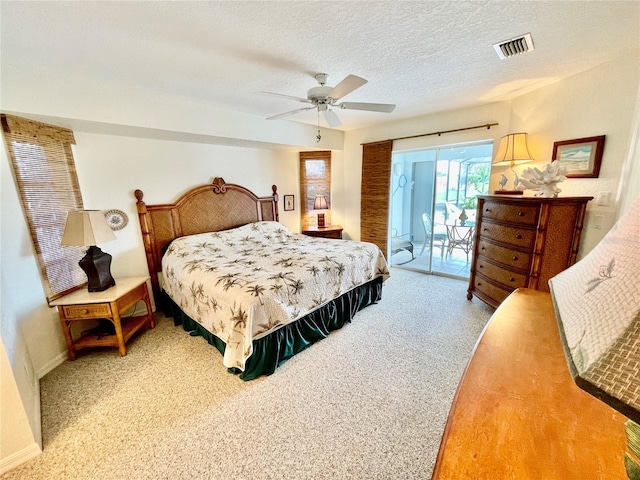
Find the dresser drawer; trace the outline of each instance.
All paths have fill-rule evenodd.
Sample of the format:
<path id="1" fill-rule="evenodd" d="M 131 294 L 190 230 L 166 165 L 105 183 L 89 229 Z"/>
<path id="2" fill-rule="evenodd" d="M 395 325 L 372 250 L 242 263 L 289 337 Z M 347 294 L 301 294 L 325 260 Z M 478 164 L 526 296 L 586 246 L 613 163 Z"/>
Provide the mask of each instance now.
<path id="1" fill-rule="evenodd" d="M 478 243 L 478 254 L 492 259 L 503 264 L 513 268 L 525 271 L 529 270 L 531 258 L 531 253 L 520 251 L 497 245 L 487 241 L 481 237 Z"/>
<path id="2" fill-rule="evenodd" d="M 532 226 L 537 226 L 539 213 L 539 205 L 519 205 L 499 203 L 492 201 L 485 201 L 483 205 L 482 216 L 484 218 L 496 219 L 504 222 L 515 223 Z"/>
<path id="3" fill-rule="evenodd" d="M 533 248 L 536 236 L 536 231 L 534 230 L 516 226 L 512 227 L 488 222 L 482 222 L 480 234 L 482 237 L 491 239 L 519 247 L 529 249 Z"/>
<path id="4" fill-rule="evenodd" d="M 480 275 L 476 275 L 474 281 L 473 290 L 481 294 L 494 300 L 496 304 L 500 304 L 513 290 L 506 287 L 502 288 L 481 277 Z"/>
<path id="5" fill-rule="evenodd" d="M 528 276 L 526 274 L 518 273 L 496 265 L 488 261 L 483 256 L 478 256 L 476 263 L 476 272 L 477 272 L 502 284 L 509 288 L 514 288 L 525 287 L 527 284 L 527 280 Z"/>
<path id="6" fill-rule="evenodd" d="M 86 318 L 111 317 L 111 310 L 109 305 L 101 304 L 94 305 L 86 304 L 82 305 L 63 306 L 64 316 L 68 319 Z"/>

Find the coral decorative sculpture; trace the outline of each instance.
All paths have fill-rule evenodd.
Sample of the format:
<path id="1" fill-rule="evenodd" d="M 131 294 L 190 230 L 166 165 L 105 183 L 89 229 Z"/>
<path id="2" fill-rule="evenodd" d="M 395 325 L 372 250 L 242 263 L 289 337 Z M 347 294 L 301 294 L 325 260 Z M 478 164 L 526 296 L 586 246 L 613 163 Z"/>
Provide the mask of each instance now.
<path id="1" fill-rule="evenodd" d="M 549 197 L 557 197 L 561 190 L 557 186 L 558 183 L 566 180 L 566 167 L 561 165 L 558 161 L 554 161 L 548 164 L 541 170 L 537 168 L 526 168 L 519 178 L 519 184 L 527 189 L 537 190 L 536 196 Z"/>

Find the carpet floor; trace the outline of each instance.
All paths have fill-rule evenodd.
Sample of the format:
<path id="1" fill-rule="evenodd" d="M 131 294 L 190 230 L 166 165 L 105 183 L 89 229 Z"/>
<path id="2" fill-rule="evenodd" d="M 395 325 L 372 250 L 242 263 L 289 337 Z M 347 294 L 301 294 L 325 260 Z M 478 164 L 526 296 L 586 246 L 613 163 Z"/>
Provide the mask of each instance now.
<path id="1" fill-rule="evenodd" d="M 41 379 L 43 453 L 3 475 L 2 479 L 415 479 L 430 479 L 450 405 L 460 378 L 479 335 L 494 310 L 477 300 L 466 300 L 467 282 L 392 268 L 391 277 L 384 285 L 382 301 L 359 312 L 352 322 L 289 360 L 270 376 L 244 382 L 224 369 L 221 355 L 200 337 L 192 337 L 158 313 L 156 329 L 143 331 L 129 342 L 127 356 L 120 358 L 114 349 L 88 351 L 73 362 L 66 362 Z"/>

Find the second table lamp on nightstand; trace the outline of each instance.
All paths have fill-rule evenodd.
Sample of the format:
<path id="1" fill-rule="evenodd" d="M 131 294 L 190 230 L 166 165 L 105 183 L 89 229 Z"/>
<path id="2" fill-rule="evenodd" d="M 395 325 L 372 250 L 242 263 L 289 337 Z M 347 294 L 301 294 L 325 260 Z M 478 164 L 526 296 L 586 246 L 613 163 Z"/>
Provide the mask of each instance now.
<path id="1" fill-rule="evenodd" d="M 328 210 L 328 205 L 326 199 L 324 195 L 319 195 L 315 197 L 314 206 L 314 210 Z M 325 219 L 325 213 L 318 213 L 317 216 L 318 224 L 318 228 L 326 228 Z"/>
<path id="2" fill-rule="evenodd" d="M 103 212 L 96 210 L 69 211 L 62 239 L 60 245 L 73 246 L 89 246 L 86 254 L 78 263 L 88 277 L 88 292 L 94 292 L 102 291 L 114 285 L 115 281 L 110 272 L 110 268 L 112 256 L 104 252 L 96 245 L 117 239 L 108 225 Z"/>

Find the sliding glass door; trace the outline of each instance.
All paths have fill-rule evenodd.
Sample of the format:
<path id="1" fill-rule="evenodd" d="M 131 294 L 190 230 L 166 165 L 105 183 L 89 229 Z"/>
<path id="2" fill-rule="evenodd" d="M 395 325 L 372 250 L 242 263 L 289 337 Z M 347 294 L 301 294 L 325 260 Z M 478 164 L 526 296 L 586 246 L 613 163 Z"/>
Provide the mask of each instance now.
<path id="1" fill-rule="evenodd" d="M 473 230 L 475 219 L 476 195 L 488 192 L 488 188 L 492 151 L 492 141 L 446 146 L 414 151 L 394 152 L 391 185 L 390 225 L 389 238 L 391 265 L 457 277 L 468 277 L 470 265 Z"/>

